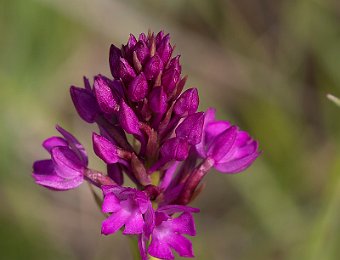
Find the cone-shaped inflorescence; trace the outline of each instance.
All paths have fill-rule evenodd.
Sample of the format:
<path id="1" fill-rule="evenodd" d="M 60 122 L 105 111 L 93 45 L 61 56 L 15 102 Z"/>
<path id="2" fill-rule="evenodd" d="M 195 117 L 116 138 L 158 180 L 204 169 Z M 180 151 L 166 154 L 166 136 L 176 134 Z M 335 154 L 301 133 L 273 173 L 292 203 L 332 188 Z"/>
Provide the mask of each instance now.
<path id="1" fill-rule="evenodd" d="M 210 169 L 214 168 L 223 173 L 235 173 L 245 170 L 259 155 L 258 144 L 245 132 L 225 121 L 215 120 L 215 109 L 209 109 L 205 112 L 198 112 L 199 98 L 197 88 L 190 88 L 183 91 L 187 77 L 182 75 L 179 55 L 173 55 L 174 47 L 170 42 L 170 36 L 161 31 L 157 34 L 140 34 L 138 38 L 131 34 L 126 45 L 119 48 L 114 45 L 110 46 L 109 63 L 112 76 L 95 75 L 92 86 L 87 78 L 84 78 L 84 88 L 71 86 L 70 92 L 73 103 L 80 117 L 88 123 L 97 123 L 99 132 L 92 135 L 94 153 L 108 166 L 106 174 L 88 168 L 88 160 L 84 148 L 72 135 L 61 128 L 57 128 L 63 137 L 51 137 L 42 144 L 50 154 L 52 159 L 35 162 L 33 176 L 36 183 L 54 190 L 66 190 L 78 187 L 85 179 L 103 191 L 102 211 L 110 216 L 102 224 L 102 234 L 109 235 L 123 228 L 123 235 L 137 235 L 142 259 L 147 259 L 149 255 L 162 259 L 174 259 L 173 250 L 183 257 L 193 257 L 191 242 L 184 235 L 194 236 L 196 232 L 192 214 L 200 210 L 186 206 L 202 191 L 201 181 Z M 126 177 L 131 179 L 135 184 L 135 188 L 123 186 Z"/>

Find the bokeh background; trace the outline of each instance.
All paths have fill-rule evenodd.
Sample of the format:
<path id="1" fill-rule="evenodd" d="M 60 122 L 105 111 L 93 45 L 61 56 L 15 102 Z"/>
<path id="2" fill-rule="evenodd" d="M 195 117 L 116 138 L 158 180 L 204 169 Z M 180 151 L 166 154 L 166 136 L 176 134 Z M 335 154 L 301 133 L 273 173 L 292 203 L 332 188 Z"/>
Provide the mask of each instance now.
<path id="1" fill-rule="evenodd" d="M 302 259 L 309 260 L 340 260 L 340 108 L 325 98 L 328 92 L 340 96 L 340 5 L 338 0 L 131 0 L 0 0 L 0 231 L 0 259 L 132 259 L 127 239 L 119 234 L 107 237 L 100 236 L 101 216 L 86 185 L 76 190 L 62 193 L 48 191 L 35 185 L 30 176 L 32 161 L 47 156 L 40 145 L 44 138 L 55 134 L 54 126 L 57 122 L 75 134 L 91 151 L 90 134 L 94 128 L 81 121 L 72 106 L 68 90 L 70 85 L 82 85 L 82 75 L 92 76 L 99 73 L 109 75 L 108 52 L 111 43 L 125 43 L 130 33 L 164 30 L 170 33 L 176 45 L 176 53 L 181 53 L 184 73 L 189 75 L 187 86 L 199 87 L 202 111 L 209 106 L 217 107 L 219 118 L 227 119 L 239 125 L 259 140 L 263 154 L 250 169 L 240 175 L 227 175 L 211 172 L 206 179 L 206 191 L 193 203 L 203 211 L 196 216 L 198 235 L 193 241 L 197 259 L 236 260 Z M 91 154 L 91 167 L 103 168 L 102 162 Z"/>

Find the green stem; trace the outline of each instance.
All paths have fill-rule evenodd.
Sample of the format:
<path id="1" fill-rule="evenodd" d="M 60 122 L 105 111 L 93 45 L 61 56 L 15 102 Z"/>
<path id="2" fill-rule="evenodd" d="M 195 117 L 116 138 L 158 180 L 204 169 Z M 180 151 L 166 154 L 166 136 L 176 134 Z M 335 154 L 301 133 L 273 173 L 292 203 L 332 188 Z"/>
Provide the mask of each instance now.
<path id="1" fill-rule="evenodd" d="M 128 236 L 130 244 L 130 246 L 133 257 L 134 260 L 139 260 L 141 259 L 139 250 L 138 245 L 138 241 L 136 236 Z"/>

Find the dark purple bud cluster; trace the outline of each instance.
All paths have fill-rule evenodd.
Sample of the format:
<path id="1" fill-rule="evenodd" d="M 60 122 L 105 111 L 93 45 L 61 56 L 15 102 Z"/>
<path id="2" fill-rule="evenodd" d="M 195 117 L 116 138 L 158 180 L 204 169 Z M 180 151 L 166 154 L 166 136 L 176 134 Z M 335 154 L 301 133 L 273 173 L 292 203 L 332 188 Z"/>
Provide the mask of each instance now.
<path id="1" fill-rule="evenodd" d="M 181 76 L 180 56 L 173 56 L 174 47 L 170 43 L 170 37 L 161 31 L 156 35 L 152 33 L 140 34 L 138 38 L 131 34 L 127 43 L 120 48 L 112 45 L 110 49 L 109 62 L 113 78 L 100 75 L 95 76 L 92 87 L 88 79 L 84 78 L 84 88 L 72 86 L 70 90 L 71 97 L 78 114 L 85 122 L 98 124 L 99 133 L 92 133 L 94 153 L 107 164 L 107 175 L 87 168 L 87 157 L 83 148 L 73 136 L 60 128 L 57 129 L 65 138 L 53 137 L 44 142 L 44 146 L 52 156 L 51 160 L 39 161 L 35 163 L 33 176 L 38 184 L 52 189 L 65 190 L 77 187 L 85 179 L 102 190 L 104 197 L 102 208 L 103 212 L 111 215 L 103 222 L 102 233 L 108 235 L 122 228 L 125 235 L 138 235 L 141 255 L 144 260 L 149 255 L 163 259 L 174 259 L 172 248 L 181 256 L 193 257 L 191 242 L 184 235 L 196 235 L 192 214 L 199 210 L 186 206 L 202 189 L 201 182 L 203 178 L 212 167 L 224 173 L 235 173 L 246 169 L 259 155 L 258 144 L 245 132 L 225 121 L 215 120 L 215 113 L 212 108 L 205 112 L 197 112 L 199 101 L 198 91 L 195 87 L 183 91 L 187 77 Z M 130 178 L 135 184 L 135 188 L 124 187 L 124 177 Z"/>

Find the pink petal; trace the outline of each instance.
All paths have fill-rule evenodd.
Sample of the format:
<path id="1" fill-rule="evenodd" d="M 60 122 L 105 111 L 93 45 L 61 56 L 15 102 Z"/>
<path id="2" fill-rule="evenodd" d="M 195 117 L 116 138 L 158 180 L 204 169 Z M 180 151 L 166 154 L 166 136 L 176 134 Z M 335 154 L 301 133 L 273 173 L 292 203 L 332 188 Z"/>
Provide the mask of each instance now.
<path id="1" fill-rule="evenodd" d="M 173 234 L 168 236 L 166 240 L 166 241 L 180 256 L 185 257 L 194 257 L 192 246 L 192 245 L 189 239 L 188 239 L 183 236 L 173 233 Z"/>
<path id="2" fill-rule="evenodd" d="M 117 212 L 117 211 L 121 210 L 121 207 L 120 202 L 116 197 L 114 194 L 110 193 L 106 195 L 105 194 L 102 206 L 102 212 L 105 213 Z"/>
<path id="3" fill-rule="evenodd" d="M 55 170 L 59 176 L 63 177 L 64 178 L 72 178 L 76 176 L 82 175 L 82 173 L 84 169 L 80 160 L 77 156 L 72 150 L 67 147 L 56 147 L 52 149 L 51 154 L 52 159 L 55 165 Z"/>
<path id="4" fill-rule="evenodd" d="M 196 235 L 196 231 L 193 218 L 191 214 L 189 213 L 184 213 L 179 216 L 180 217 L 174 218 L 171 222 L 172 230 L 181 234 L 186 234 L 191 236 L 195 236 Z"/>
<path id="5" fill-rule="evenodd" d="M 45 140 L 42 145 L 49 153 L 51 152 L 52 148 L 59 146 L 68 146 L 68 145 L 67 141 L 60 137 L 53 136 Z"/>
<path id="6" fill-rule="evenodd" d="M 54 190 L 69 190 L 78 187 L 83 181 L 83 176 L 77 176 L 71 179 L 66 179 L 56 175 L 44 175 L 34 174 L 33 172 L 33 177 L 36 181 L 37 184 L 41 185 Z"/>
<path id="7" fill-rule="evenodd" d="M 174 259 L 174 256 L 168 244 L 163 241 L 159 240 L 156 236 L 153 236 L 150 244 L 148 250 L 148 252 L 151 256 L 162 259 L 170 260 Z"/>
<path id="8" fill-rule="evenodd" d="M 248 168 L 254 161 L 259 155 L 260 154 L 256 152 L 248 156 L 241 159 L 238 159 L 224 163 L 218 164 L 215 165 L 214 168 L 223 173 L 237 173 L 242 171 Z"/>
<path id="9" fill-rule="evenodd" d="M 87 166 L 88 164 L 88 159 L 87 154 L 84 147 L 82 145 L 73 135 L 58 125 L 57 124 L 56 128 L 59 132 L 67 141 L 69 145 L 72 149 L 79 157 L 82 161 L 84 166 Z"/>
<path id="10" fill-rule="evenodd" d="M 206 145 L 209 145 L 210 143 L 214 138 L 215 137 L 220 134 L 231 126 L 231 124 L 227 121 L 212 121 L 206 125 L 205 132 L 206 133 L 205 140 Z"/>
<path id="11" fill-rule="evenodd" d="M 136 213 L 132 214 L 125 224 L 125 228 L 123 233 L 124 235 L 133 234 L 141 234 L 143 231 L 144 224 L 144 220 L 142 214 L 138 212 L 134 212 Z"/>
<path id="12" fill-rule="evenodd" d="M 121 210 L 117 212 L 112 214 L 112 215 L 105 220 L 104 220 L 102 224 L 102 228 L 101 233 L 105 235 L 113 234 L 123 226 L 128 218 L 129 218 L 129 214 L 128 214 L 123 210 Z"/>
<path id="13" fill-rule="evenodd" d="M 237 135 L 237 127 L 233 126 L 222 132 L 222 133 L 215 137 L 210 146 L 207 152 L 208 156 L 213 158 L 216 162 L 220 160 L 229 153 L 231 149 L 235 142 Z"/>

